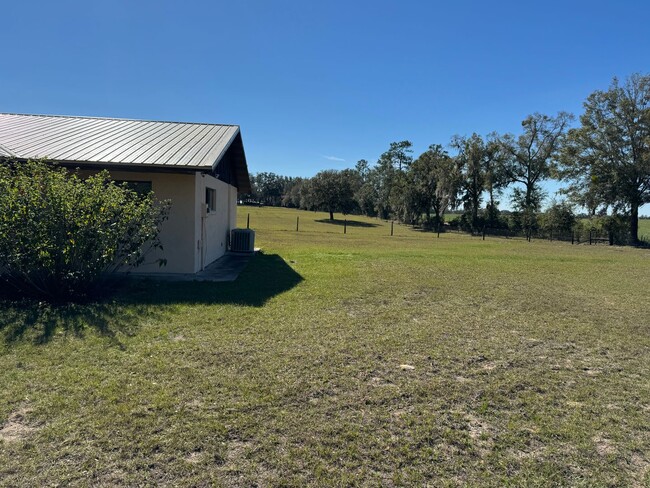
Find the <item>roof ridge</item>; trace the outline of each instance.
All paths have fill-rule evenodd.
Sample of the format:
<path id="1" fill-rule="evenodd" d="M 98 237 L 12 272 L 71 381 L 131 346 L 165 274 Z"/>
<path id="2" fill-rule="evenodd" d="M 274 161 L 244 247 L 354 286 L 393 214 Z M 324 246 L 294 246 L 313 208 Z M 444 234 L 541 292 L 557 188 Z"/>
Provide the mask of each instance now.
<path id="1" fill-rule="evenodd" d="M 224 126 L 233 127 L 240 127 L 236 124 L 227 124 L 203 122 L 193 122 L 173 121 L 161 120 L 139 119 L 135 119 L 115 117 L 84 116 L 78 115 L 43 114 L 31 114 L 7 112 L 0 112 L 0 115 L 11 115 L 29 117 L 46 117 L 55 118 L 78 119 L 114 120 L 117 121 L 145 122 L 164 123 L 178 124 L 199 125 Z"/>

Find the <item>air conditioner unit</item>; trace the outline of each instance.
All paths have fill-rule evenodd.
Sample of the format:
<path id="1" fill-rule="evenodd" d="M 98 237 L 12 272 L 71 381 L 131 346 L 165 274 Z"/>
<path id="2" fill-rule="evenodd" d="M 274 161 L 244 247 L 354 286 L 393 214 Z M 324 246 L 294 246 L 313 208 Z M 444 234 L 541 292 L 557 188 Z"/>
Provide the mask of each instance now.
<path id="1" fill-rule="evenodd" d="M 254 248 L 255 232 L 250 229 L 233 229 L 231 232 L 230 246 L 230 250 L 234 252 L 254 252 Z"/>

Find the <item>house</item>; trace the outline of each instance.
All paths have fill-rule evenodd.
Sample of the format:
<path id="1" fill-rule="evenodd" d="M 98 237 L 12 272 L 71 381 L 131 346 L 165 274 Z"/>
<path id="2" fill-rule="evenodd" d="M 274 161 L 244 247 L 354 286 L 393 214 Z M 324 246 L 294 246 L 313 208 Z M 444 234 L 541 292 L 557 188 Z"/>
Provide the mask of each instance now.
<path id="1" fill-rule="evenodd" d="M 226 253 L 230 231 L 236 224 L 237 194 L 250 192 L 250 182 L 240 129 L 235 125 L 204 124 L 89 117 L 15 114 L 0 113 L 0 156 L 23 160 L 44 158 L 79 171 L 83 175 L 107 169 L 114 180 L 127 182 L 136 189 L 152 190 L 158 200 L 172 200 L 169 218 L 163 225 L 160 237 L 164 250 L 151 258 L 164 257 L 168 264 L 162 268 L 152 263 L 139 267 L 137 272 L 196 273 Z"/>

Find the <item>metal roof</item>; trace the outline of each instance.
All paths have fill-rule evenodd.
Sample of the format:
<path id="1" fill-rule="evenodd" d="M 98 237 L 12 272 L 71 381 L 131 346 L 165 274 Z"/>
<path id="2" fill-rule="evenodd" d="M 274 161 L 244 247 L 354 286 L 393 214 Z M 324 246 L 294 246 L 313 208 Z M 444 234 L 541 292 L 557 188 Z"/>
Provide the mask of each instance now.
<path id="1" fill-rule="evenodd" d="M 211 124 L 54 115 L 35 115 L 0 113 L 0 156 L 22 159 L 46 159 L 60 162 L 114 166 L 119 165 L 147 168 L 161 168 L 173 170 L 213 170 L 234 142 L 242 145 L 239 126 Z M 236 174 L 249 178 L 242 146 L 236 162 Z M 249 181 L 241 181 L 240 190 L 249 187 Z"/>

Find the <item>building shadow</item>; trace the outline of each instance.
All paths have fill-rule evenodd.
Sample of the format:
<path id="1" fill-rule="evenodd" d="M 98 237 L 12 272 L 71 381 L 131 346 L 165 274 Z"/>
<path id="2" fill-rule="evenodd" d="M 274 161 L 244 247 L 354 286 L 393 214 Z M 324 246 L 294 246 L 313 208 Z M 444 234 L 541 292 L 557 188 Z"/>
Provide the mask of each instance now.
<path id="1" fill-rule="evenodd" d="M 304 279 L 277 254 L 257 253 L 235 282 L 178 282 L 149 279 L 126 279 L 115 292 L 95 302 L 75 304 L 50 304 L 34 300 L 19 300 L 0 291 L 0 336 L 7 344 L 23 339 L 39 344 L 47 343 L 58 332 L 82 337 L 88 329 L 93 329 L 110 340 L 116 347 L 125 348 L 119 339 L 121 335 L 134 336 L 143 318 L 157 320 L 174 305 L 224 305 L 228 304 L 253 307 L 261 307 L 270 299 L 290 290 Z"/>
<path id="2" fill-rule="evenodd" d="M 251 260 L 236 280 L 232 282 L 182 281 L 159 281 L 154 278 L 133 280 L 128 287 L 128 293 L 124 297 L 125 303 L 158 305 L 179 304 L 203 304 L 207 305 L 230 304 L 257 307 L 263 306 L 270 299 L 291 289 L 303 281 L 303 277 L 287 264 L 282 257 L 276 254 L 266 254 L 259 251 Z"/>
<path id="3" fill-rule="evenodd" d="M 350 227 L 369 228 L 380 226 L 377 224 L 360 221 L 353 220 L 337 219 L 332 220 L 326 219 L 319 219 L 314 222 L 340 226 L 348 225 L 346 226 Z"/>

